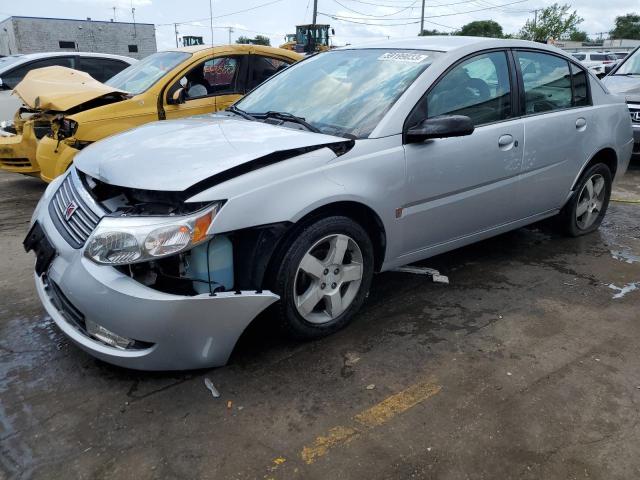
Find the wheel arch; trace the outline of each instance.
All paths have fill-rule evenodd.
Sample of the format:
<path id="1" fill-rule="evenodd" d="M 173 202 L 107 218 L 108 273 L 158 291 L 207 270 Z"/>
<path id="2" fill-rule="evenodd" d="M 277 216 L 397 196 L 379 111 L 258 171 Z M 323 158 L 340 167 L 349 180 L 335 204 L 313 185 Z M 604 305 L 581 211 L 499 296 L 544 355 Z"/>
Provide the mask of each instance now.
<path id="1" fill-rule="evenodd" d="M 343 200 L 329 203 L 316 207 L 291 221 L 239 230 L 232 233 L 234 246 L 234 268 L 236 275 L 236 287 L 260 290 L 270 283 L 270 276 L 281 259 L 290 240 L 305 226 L 321 218 L 337 215 L 348 217 L 363 227 L 371 239 L 374 250 L 374 271 L 380 271 L 385 257 L 387 243 L 385 227 L 379 215 L 370 207 L 360 202 L 349 200 Z M 250 256 L 240 255 L 239 250 L 252 252 Z"/>
<path id="2" fill-rule="evenodd" d="M 303 225 L 321 218 L 334 215 L 345 216 L 351 219 L 362 226 L 369 236 L 374 248 L 374 271 L 379 271 L 384 261 L 387 243 L 386 230 L 380 216 L 370 207 L 361 202 L 350 200 L 343 200 L 341 201 L 336 201 L 317 207 L 306 213 L 298 219 L 295 225 Z"/>
<path id="3" fill-rule="evenodd" d="M 610 147 L 606 147 L 597 151 L 584 166 L 583 166 L 574 180 L 571 188 L 571 192 L 574 192 L 575 188 L 585 171 L 586 171 L 594 165 L 598 163 L 604 163 L 609 169 L 611 171 L 612 179 L 615 178 L 618 168 L 618 158 L 614 149 Z"/>

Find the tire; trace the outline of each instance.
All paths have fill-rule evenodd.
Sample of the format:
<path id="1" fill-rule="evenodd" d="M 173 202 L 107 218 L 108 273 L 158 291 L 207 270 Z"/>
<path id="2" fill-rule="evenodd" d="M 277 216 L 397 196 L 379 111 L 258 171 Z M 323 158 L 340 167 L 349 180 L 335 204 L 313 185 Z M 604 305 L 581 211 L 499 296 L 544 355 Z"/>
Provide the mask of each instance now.
<path id="1" fill-rule="evenodd" d="M 606 213 L 611 195 L 612 183 L 612 177 L 611 172 L 605 164 L 599 163 L 587 169 L 580 178 L 571 198 L 563 208 L 559 216 L 560 225 L 567 235 L 576 237 L 588 234 L 598 229 Z M 596 187 L 601 184 L 601 191 Z M 587 210 L 583 213 L 585 206 Z"/>
<path id="2" fill-rule="evenodd" d="M 332 216 L 315 220 L 294 230 L 282 250 L 274 267 L 273 284 L 272 290 L 281 297 L 277 305 L 277 313 L 281 326 L 290 336 L 302 340 L 317 339 L 331 334 L 346 326 L 351 321 L 362 305 L 368 293 L 373 275 L 374 259 L 372 242 L 363 227 L 349 218 L 341 216 Z M 345 252 L 341 263 L 332 261 L 331 256 L 339 256 L 341 251 Z M 309 311 L 311 305 L 316 306 Z"/>

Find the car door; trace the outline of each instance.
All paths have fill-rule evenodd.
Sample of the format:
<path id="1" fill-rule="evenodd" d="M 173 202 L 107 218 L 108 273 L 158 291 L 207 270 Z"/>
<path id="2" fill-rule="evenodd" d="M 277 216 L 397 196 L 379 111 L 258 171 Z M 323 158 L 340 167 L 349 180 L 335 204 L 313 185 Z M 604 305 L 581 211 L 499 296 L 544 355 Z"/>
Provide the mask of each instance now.
<path id="1" fill-rule="evenodd" d="M 520 50 L 515 52 L 516 63 L 522 86 L 522 102 L 526 139 L 522 169 L 523 179 L 521 189 L 522 198 L 529 207 L 529 214 L 533 215 L 560 208 L 564 204 L 573 181 L 592 151 L 589 130 L 595 125 L 588 87 L 588 76 L 584 69 L 561 56 L 551 53 L 532 50 Z"/>
<path id="2" fill-rule="evenodd" d="M 246 74 L 246 55 L 210 57 L 198 63 L 192 67 L 173 84 L 167 91 L 165 95 L 165 114 L 167 119 L 210 113 L 220 109 L 219 107 L 225 104 L 231 104 L 232 100 L 225 98 L 231 96 L 235 98 L 244 93 L 244 89 Z M 170 100 L 179 88 L 184 88 L 184 103 L 174 103 Z"/>
<path id="3" fill-rule="evenodd" d="M 506 50 L 498 50 L 477 54 L 456 64 L 433 85 L 408 118 L 408 125 L 415 124 L 426 118 L 452 114 L 470 116 L 476 129 L 470 136 L 430 140 L 419 143 L 405 145 L 407 168 L 407 203 L 402 210 L 405 253 L 410 253 L 472 235 L 518 219 L 523 211 L 518 196 L 518 177 L 521 168 L 524 133 L 522 121 L 514 115 L 517 99 L 514 89 L 515 77 L 512 59 Z"/>

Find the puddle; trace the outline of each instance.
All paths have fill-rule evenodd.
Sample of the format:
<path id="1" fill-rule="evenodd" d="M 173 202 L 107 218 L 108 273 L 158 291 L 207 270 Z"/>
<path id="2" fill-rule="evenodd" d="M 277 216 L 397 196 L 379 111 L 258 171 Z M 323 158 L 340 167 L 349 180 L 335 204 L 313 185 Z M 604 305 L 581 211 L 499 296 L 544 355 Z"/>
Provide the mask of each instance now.
<path id="1" fill-rule="evenodd" d="M 612 298 L 617 299 L 623 298 L 626 294 L 636 290 L 640 289 L 640 282 L 634 282 L 627 284 L 622 287 L 618 287 L 613 284 L 609 284 L 608 287 L 613 290 L 615 290 L 619 293 L 614 294 Z"/>
<path id="2" fill-rule="evenodd" d="M 636 263 L 636 262 L 640 263 L 640 255 L 636 255 L 631 252 L 627 251 L 622 251 L 610 250 L 612 257 L 617 260 L 630 264 Z"/>

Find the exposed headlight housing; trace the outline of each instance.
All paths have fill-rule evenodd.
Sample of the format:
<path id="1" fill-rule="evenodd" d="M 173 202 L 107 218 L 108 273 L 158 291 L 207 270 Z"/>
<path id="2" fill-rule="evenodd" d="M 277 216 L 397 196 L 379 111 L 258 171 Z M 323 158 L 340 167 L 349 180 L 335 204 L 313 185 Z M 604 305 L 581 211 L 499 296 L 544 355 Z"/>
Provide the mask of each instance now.
<path id="1" fill-rule="evenodd" d="M 58 126 L 57 135 L 57 139 L 61 140 L 72 137 L 75 133 L 78 127 L 78 123 L 76 121 L 64 118 L 58 118 L 57 121 Z"/>
<path id="2" fill-rule="evenodd" d="M 101 221 L 88 240 L 83 254 L 96 263 L 107 265 L 122 265 L 143 262 L 164 257 L 188 250 L 213 237 L 209 232 L 215 217 L 224 202 L 217 202 L 191 215 L 163 217 L 104 217 Z"/>

